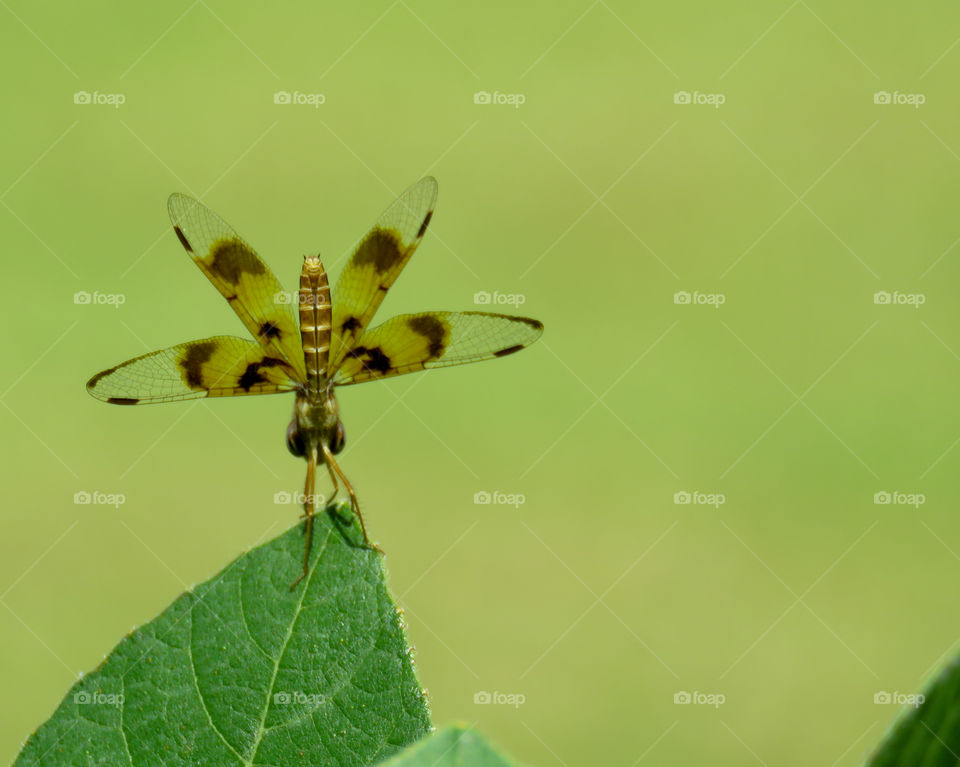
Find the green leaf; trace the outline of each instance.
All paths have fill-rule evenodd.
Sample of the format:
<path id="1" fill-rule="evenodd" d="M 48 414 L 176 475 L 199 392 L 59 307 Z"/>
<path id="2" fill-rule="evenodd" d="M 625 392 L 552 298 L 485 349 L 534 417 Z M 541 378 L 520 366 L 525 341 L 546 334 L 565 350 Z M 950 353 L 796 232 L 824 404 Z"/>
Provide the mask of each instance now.
<path id="1" fill-rule="evenodd" d="M 433 733 L 430 737 L 409 748 L 401 754 L 383 763 L 380 767 L 520 767 L 518 763 L 507 758 L 494 749 L 483 737 L 468 727 L 461 725 L 453 725 Z"/>
<path id="2" fill-rule="evenodd" d="M 180 597 L 156 619 L 124 638 L 98 669 L 75 684 L 53 716 L 27 742 L 14 767 L 34 765 L 263 765 L 367 765 L 388 757 L 427 733 L 430 726 L 428 706 L 415 674 L 397 608 L 387 591 L 381 555 L 358 544 L 353 516 L 342 508 L 317 516 L 309 577 L 291 592 L 289 585 L 302 570 L 304 540 L 301 525 L 238 558 L 217 576 Z M 343 515 L 351 520 L 344 530 Z"/>
<path id="3" fill-rule="evenodd" d="M 960 660 L 955 660 L 940 673 L 924 694 L 924 700 L 918 707 L 907 709 L 907 714 L 897 721 L 877 750 L 867 763 L 867 767 L 955 767 L 960 761 Z"/>

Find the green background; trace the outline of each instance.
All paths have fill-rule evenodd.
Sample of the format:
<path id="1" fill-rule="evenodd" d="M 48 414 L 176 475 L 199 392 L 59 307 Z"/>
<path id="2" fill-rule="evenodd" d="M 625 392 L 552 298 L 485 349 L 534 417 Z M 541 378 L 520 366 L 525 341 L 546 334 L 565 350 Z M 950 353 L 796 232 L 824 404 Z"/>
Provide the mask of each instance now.
<path id="1" fill-rule="evenodd" d="M 543 340 L 512 358 L 344 390 L 340 396 L 349 439 L 341 463 L 358 490 L 370 533 L 383 547 L 437 722 L 466 719 L 529 764 L 696 764 L 857 765 L 898 709 L 873 702 L 880 691 L 912 694 L 957 645 L 960 524 L 956 518 L 960 431 L 954 384 L 960 374 L 959 129 L 955 84 L 960 73 L 960 18 L 951 6 L 880 11 L 874 3 L 633 4 L 616 1 L 461 4 L 419 1 L 284 6 L 204 0 L 144 5 L 10 2 L 0 4 L 4 140 L 0 154 L 4 341 L 0 458 L 5 496 L 0 553 L 0 761 L 49 715 L 79 671 L 92 669 L 121 636 L 246 549 L 296 522 L 297 507 L 274 503 L 274 493 L 302 489 L 304 466 L 287 454 L 283 437 L 293 398 L 279 396 L 113 409 L 89 398 L 82 385 L 94 372 L 155 348 L 244 328 L 181 250 L 165 216 L 170 191 L 196 194 L 240 231 L 291 289 L 304 254 L 319 251 L 332 272 L 394 195 L 427 172 L 440 179 L 440 204 L 429 233 L 380 315 L 425 309 L 473 309 L 476 291 L 523 295 L 521 311 L 546 323 Z M 122 507 L 74 504 L 80 491 L 125 494 Z M 275 91 L 325 94 L 322 106 L 274 104 Z M 73 103 L 76 91 L 125 95 L 122 107 Z M 478 490 L 524 495 L 522 506 L 474 504 Z M 473 103 L 476 91 L 524 94 L 523 106 Z M 680 691 L 724 695 L 721 707 L 674 704 Z M 123 295 L 123 306 L 74 304 L 76 291 Z M 923 505 L 874 504 L 876 492 L 923 493 Z M 674 304 L 677 291 L 723 295 L 723 306 Z M 923 306 L 874 304 L 876 291 L 924 296 Z M 878 91 L 924 95 L 923 106 L 873 103 Z M 673 103 L 678 91 L 724 95 L 722 106 Z M 521 706 L 473 703 L 481 690 L 525 696 Z M 682 491 L 724 495 L 722 506 L 673 503 Z"/>

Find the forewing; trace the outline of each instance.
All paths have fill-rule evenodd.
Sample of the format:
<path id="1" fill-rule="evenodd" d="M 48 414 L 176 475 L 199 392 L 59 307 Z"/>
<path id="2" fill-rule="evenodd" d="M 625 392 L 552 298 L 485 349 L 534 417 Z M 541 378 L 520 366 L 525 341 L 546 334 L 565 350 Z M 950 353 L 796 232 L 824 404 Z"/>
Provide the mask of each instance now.
<path id="1" fill-rule="evenodd" d="M 333 292 L 333 320 L 331 351 L 328 370 L 331 377 L 350 350 L 360 339 L 382 301 L 387 291 L 397 278 L 423 237 L 433 212 L 437 195 L 437 181 L 432 177 L 425 177 L 404 191 L 382 215 L 354 252 L 339 279 Z"/>
<path id="2" fill-rule="evenodd" d="M 135 358 L 97 374 L 87 384 L 87 391 L 98 399 L 114 404 L 145 404 L 208 397 L 262 394 L 290 391 L 296 388 L 292 368 L 286 360 L 272 355 L 269 349 L 246 339 L 229 336 L 219 336 L 182 344 Z"/>
<path id="3" fill-rule="evenodd" d="M 529 346 L 540 337 L 543 327 L 539 321 L 523 317 L 479 312 L 427 312 L 397 316 L 365 333 L 344 360 L 334 380 L 339 385 L 354 384 L 429 368 L 449 366 L 506 356 Z"/>
<path id="4" fill-rule="evenodd" d="M 284 358 L 290 365 L 297 380 L 304 380 L 304 367 L 295 308 L 296 294 L 285 293 L 279 281 L 251 247 L 221 218 L 198 201 L 183 194 L 172 194 L 168 201 L 168 211 L 178 238 L 193 260 L 228 302 L 253 336 L 272 356 Z"/>

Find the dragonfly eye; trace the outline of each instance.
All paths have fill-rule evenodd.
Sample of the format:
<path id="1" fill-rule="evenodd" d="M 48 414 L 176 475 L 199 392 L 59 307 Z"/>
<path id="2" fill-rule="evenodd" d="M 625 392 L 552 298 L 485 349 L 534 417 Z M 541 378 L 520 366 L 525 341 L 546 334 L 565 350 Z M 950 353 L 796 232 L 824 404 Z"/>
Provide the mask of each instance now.
<path id="1" fill-rule="evenodd" d="M 331 453 L 338 454 L 344 448 L 346 439 L 345 429 L 343 425 L 342 421 L 338 421 L 336 431 L 330 447 Z"/>
<path id="2" fill-rule="evenodd" d="M 306 448 L 302 436 L 298 430 L 295 420 L 291 420 L 286 431 L 286 440 L 288 449 L 294 456 L 301 457 L 305 456 Z"/>

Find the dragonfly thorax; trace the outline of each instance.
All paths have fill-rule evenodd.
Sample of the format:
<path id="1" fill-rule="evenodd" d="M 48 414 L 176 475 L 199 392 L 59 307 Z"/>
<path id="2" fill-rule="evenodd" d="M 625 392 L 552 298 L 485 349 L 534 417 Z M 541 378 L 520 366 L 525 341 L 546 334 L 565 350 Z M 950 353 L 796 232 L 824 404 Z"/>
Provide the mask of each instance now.
<path id="1" fill-rule="evenodd" d="M 293 417 L 287 428 L 286 438 L 288 448 L 293 455 L 300 457 L 308 456 L 311 451 L 316 450 L 322 455 L 320 445 L 326 445 L 333 454 L 339 453 L 345 445 L 345 429 L 339 415 L 339 407 L 334 391 L 331 386 L 319 397 L 298 393 L 295 403 Z"/>

